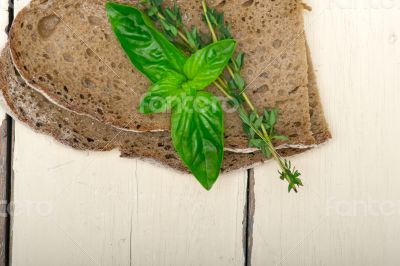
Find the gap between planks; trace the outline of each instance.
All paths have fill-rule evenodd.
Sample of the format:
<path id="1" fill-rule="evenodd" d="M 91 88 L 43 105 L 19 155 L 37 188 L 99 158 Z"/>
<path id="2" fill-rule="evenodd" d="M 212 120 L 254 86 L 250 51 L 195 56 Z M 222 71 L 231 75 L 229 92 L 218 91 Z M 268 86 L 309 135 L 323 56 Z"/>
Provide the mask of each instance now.
<path id="1" fill-rule="evenodd" d="M 251 262 L 253 242 L 253 229 L 255 209 L 255 193 L 254 186 L 255 188 L 254 168 L 247 170 L 247 181 L 246 196 L 246 200 L 244 209 L 243 234 L 243 240 L 244 262 L 244 266 L 251 266 Z"/>
<path id="2" fill-rule="evenodd" d="M 0 147 L 1 166 L 0 173 L 1 181 L 0 179 L 1 215 L 0 230 L 1 234 L 0 239 L 1 244 L 0 259 L 0 265 L 11 265 L 11 235 L 12 213 L 11 215 L 12 208 L 11 204 L 12 194 L 12 187 L 13 171 L 12 167 L 13 159 L 14 135 L 14 120 L 8 115 L 6 113 L 1 124 L 1 134 Z M 12 0 L 7 1 L 8 6 L 6 10 L 8 10 L 8 24 L 4 30 L 7 35 L 14 18 L 14 1 Z"/>

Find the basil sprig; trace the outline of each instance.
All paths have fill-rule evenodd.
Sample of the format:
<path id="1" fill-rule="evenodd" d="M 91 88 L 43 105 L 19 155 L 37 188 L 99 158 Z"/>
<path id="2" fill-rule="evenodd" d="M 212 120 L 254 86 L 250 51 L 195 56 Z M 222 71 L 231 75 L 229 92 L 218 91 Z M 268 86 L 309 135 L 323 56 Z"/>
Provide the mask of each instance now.
<path id="1" fill-rule="evenodd" d="M 236 42 L 231 39 L 216 42 L 196 52 L 188 58 L 157 30 L 149 18 L 145 14 L 135 7 L 113 3 L 107 3 L 106 8 L 110 23 L 122 47 L 135 67 L 150 79 L 153 83 L 140 103 L 139 111 L 146 114 L 153 114 L 171 110 L 171 134 L 174 147 L 181 159 L 204 187 L 209 191 L 220 174 L 224 151 L 224 127 L 222 106 L 216 97 L 204 90 L 221 75 L 232 56 L 236 47 Z"/>

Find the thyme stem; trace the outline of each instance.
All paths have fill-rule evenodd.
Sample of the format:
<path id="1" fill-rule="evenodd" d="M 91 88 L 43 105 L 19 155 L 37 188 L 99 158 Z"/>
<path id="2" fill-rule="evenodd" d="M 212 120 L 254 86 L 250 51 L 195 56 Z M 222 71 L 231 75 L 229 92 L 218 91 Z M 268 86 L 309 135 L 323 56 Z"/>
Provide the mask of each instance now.
<path id="1" fill-rule="evenodd" d="M 261 123 L 261 128 L 263 132 L 264 136 L 264 141 L 267 142 L 271 152 L 274 156 L 275 159 L 278 160 L 280 165 L 282 166 L 282 160 L 271 143 L 271 140 L 269 135 L 264 125 L 262 124 Z M 208 14 L 208 9 L 207 5 L 206 0 L 202 0 L 202 4 L 205 18 L 206 20 L 214 42 L 217 42 L 218 40 L 217 36 L 211 23 Z M 245 92 L 243 90 L 242 95 L 246 103 L 250 109 L 251 111 L 255 112 L 257 118 L 259 118 L 259 114 L 258 114 L 256 109 L 251 101 Z M 228 64 L 227 69 L 232 79 L 235 79 L 235 74 L 233 70 L 230 65 L 229 66 Z"/>
<path id="2" fill-rule="evenodd" d="M 296 185 L 302 185 L 301 181 L 295 179 L 297 178 L 290 168 L 291 167 L 287 167 L 288 164 L 284 162 L 282 158 L 276 150 L 272 143 L 271 139 L 264 125 L 262 122 L 260 126 L 262 133 L 251 125 L 250 126 L 255 133 L 266 143 L 271 153 L 274 158 L 278 163 L 282 171 L 281 174 L 281 179 L 286 179 L 289 183 L 289 192 L 292 188 L 296 193 L 297 191 Z M 217 36 L 209 18 L 208 13 L 208 9 L 207 5 L 206 0 L 202 0 L 202 5 L 205 18 L 212 36 L 213 42 L 217 42 L 218 40 Z M 250 109 L 256 116 L 258 120 L 260 117 L 256 109 L 251 101 L 247 95 L 244 88 L 241 94 L 246 103 Z M 228 64 L 227 68 L 228 72 L 233 80 L 235 80 L 235 73 L 231 66 Z M 233 65 L 235 66 L 235 62 L 231 59 Z M 242 111 L 246 112 L 241 105 Z M 240 75 L 237 70 L 236 74 Z"/>
<path id="3" fill-rule="evenodd" d="M 227 88 L 222 84 L 219 83 L 221 82 L 215 81 L 214 84 L 229 100 L 233 100 L 233 98 L 226 90 Z"/>
<path id="4" fill-rule="evenodd" d="M 213 42 L 217 42 L 218 40 L 218 39 L 215 32 L 208 15 L 208 9 L 207 4 L 205 0 L 202 0 L 202 3 L 203 11 L 205 15 L 206 20 L 212 36 Z"/>
<path id="5" fill-rule="evenodd" d="M 183 31 L 178 30 L 177 33 L 182 40 L 183 41 L 184 41 L 186 45 L 188 45 L 194 49 L 195 49 L 195 46 L 194 48 L 186 37 L 182 32 Z M 159 12 L 158 11 L 156 15 L 161 19 L 165 21 L 166 21 L 166 18 Z"/>

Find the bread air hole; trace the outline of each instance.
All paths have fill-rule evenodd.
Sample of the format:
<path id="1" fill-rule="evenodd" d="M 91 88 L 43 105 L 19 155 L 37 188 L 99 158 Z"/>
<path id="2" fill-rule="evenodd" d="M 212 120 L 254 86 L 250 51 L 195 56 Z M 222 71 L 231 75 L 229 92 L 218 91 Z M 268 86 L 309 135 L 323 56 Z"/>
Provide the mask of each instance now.
<path id="1" fill-rule="evenodd" d="M 170 159 L 177 159 L 175 155 L 171 154 L 167 154 L 166 156 L 165 154 L 165 158 L 169 160 Z"/>
<path id="2" fill-rule="evenodd" d="M 89 23 L 92 25 L 96 26 L 101 25 L 102 21 L 102 19 L 98 17 L 94 16 L 89 16 L 88 19 Z"/>
<path id="3" fill-rule="evenodd" d="M 90 79 L 86 78 L 82 80 L 82 85 L 86 88 L 94 88 L 95 86 L 95 85 Z"/>
<path id="4" fill-rule="evenodd" d="M 226 5 L 226 0 L 224 0 L 219 3 L 218 4 L 216 7 L 216 8 L 220 8 L 224 7 L 225 3 Z"/>
<path id="5" fill-rule="evenodd" d="M 242 3 L 243 8 L 244 7 L 250 7 L 254 2 L 254 0 L 248 0 Z"/>
<path id="6" fill-rule="evenodd" d="M 270 90 L 269 89 L 269 88 L 267 84 L 263 84 L 263 85 L 259 87 L 254 91 L 253 90 L 253 94 L 264 93 Z"/>
<path id="7" fill-rule="evenodd" d="M 69 62 L 73 62 L 74 60 L 73 56 L 72 55 L 68 53 L 64 53 L 63 56 L 64 61 Z"/>
<path id="8" fill-rule="evenodd" d="M 281 47 L 282 41 L 278 39 L 277 39 L 273 41 L 272 45 L 275 49 L 279 49 Z"/>
<path id="9" fill-rule="evenodd" d="M 54 32 L 57 26 L 60 22 L 60 19 L 55 15 L 49 15 L 39 20 L 38 25 L 38 29 L 39 35 L 43 38 L 47 38 L 51 36 Z"/>

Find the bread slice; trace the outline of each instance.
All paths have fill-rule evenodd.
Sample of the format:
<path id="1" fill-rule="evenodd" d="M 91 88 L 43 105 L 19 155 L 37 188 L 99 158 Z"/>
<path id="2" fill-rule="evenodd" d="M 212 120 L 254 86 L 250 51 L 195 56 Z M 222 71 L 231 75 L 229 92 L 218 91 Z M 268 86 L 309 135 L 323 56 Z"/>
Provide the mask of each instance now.
<path id="1" fill-rule="evenodd" d="M 180 171 L 187 172 L 187 168 L 182 164 L 171 147 L 169 136 L 164 132 L 142 134 L 123 131 L 104 124 L 85 116 L 75 114 L 53 104 L 26 84 L 12 65 L 11 58 L 6 47 L 0 58 L 0 88 L 9 110 L 14 118 L 23 122 L 38 132 L 50 135 L 58 141 L 76 149 L 85 150 L 106 151 L 117 148 L 121 150 L 121 156 L 154 161 Z M 228 172 L 233 170 L 249 168 L 266 160 L 260 152 L 246 154 L 226 152 L 222 172 Z M 281 156 L 290 156 L 306 151 L 302 149 L 284 149 L 280 150 Z M 323 136 L 330 136 L 328 129 L 320 126 L 325 123 L 321 123 L 312 127 L 317 130 L 314 136 L 322 136 L 320 132 L 328 132 Z M 314 112 L 313 117 L 321 121 L 325 121 L 323 113 Z M 311 84 L 316 84 L 314 74 L 310 70 L 310 78 Z M 320 106 L 318 99 L 314 99 L 313 93 L 310 97 L 310 102 L 317 102 L 316 106 Z M 317 86 L 310 86 L 310 91 L 318 92 Z M 321 141 L 323 139 L 316 137 Z"/>
<path id="2" fill-rule="evenodd" d="M 107 151 L 119 148 L 122 157 L 138 158 L 155 162 L 186 173 L 187 169 L 180 161 L 172 146 L 168 132 L 150 132 L 145 134 L 125 131 L 103 124 L 89 117 L 76 114 L 53 104 L 40 94 L 27 85 L 13 66 L 8 49 L 3 49 L 0 60 L 0 88 L 9 113 L 16 119 L 24 123 L 36 131 L 50 136 L 64 144 L 78 150 Z M 223 172 L 229 172 L 235 170 L 248 168 L 266 160 L 260 152 L 246 154 L 230 152 L 226 152 L 222 167 Z M 286 149 L 281 152 L 287 156 L 302 152 L 303 150 Z"/>
<path id="3" fill-rule="evenodd" d="M 96 0 L 80 1 L 75 0 L 59 1 L 41 1 L 37 0 L 19 13 L 15 20 L 10 33 L 11 51 L 15 65 L 27 83 L 58 105 L 79 114 L 84 114 L 110 125 L 130 131 L 156 131 L 169 129 L 169 120 L 168 115 L 143 116 L 135 111 L 141 97 L 149 86 L 149 82 L 135 70 L 124 54 L 112 32 L 107 20 L 104 7 L 106 0 Z M 285 147 L 300 147 L 314 144 L 315 140 L 312 135 L 309 111 L 306 49 L 303 30 L 302 7 L 299 0 L 264 1 L 242 1 L 234 0 L 221 2 L 219 8 L 225 12 L 228 21 L 232 21 L 232 31 L 239 42 L 239 46 L 248 54 L 244 72 L 245 79 L 250 83 L 248 93 L 258 109 L 277 106 L 281 110 L 277 129 L 283 134 L 289 136 L 290 140 Z M 247 136 L 243 135 L 241 123 L 237 114 L 226 114 L 226 147 L 239 152 L 247 147 Z M 181 1 L 185 16 L 189 22 L 197 24 L 197 20 L 201 17 L 200 2 L 195 4 L 191 1 Z M 136 3 L 136 1 L 117 1 L 122 2 Z"/>

